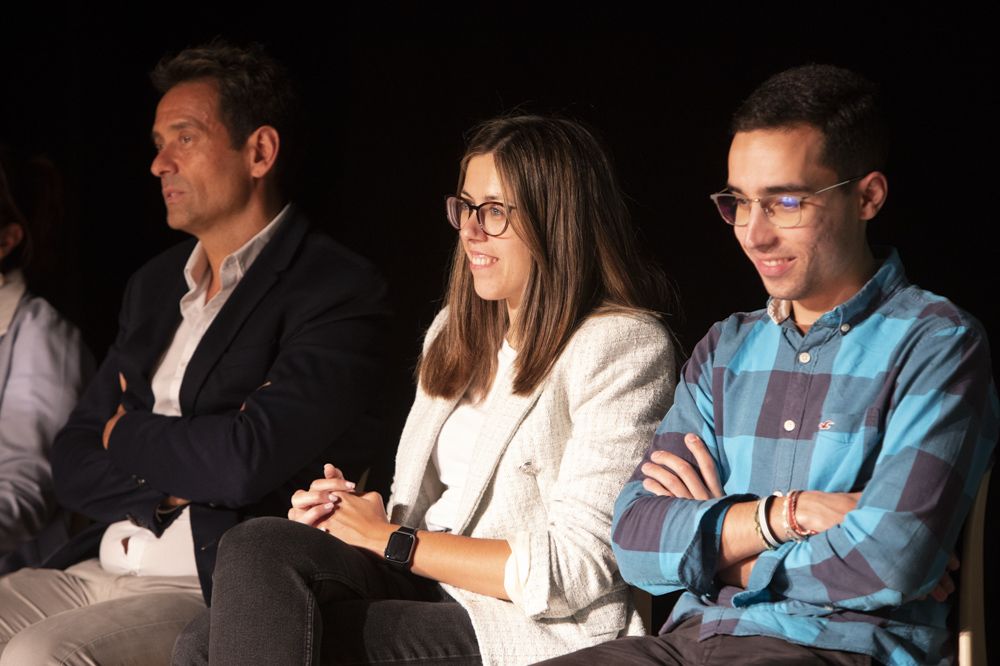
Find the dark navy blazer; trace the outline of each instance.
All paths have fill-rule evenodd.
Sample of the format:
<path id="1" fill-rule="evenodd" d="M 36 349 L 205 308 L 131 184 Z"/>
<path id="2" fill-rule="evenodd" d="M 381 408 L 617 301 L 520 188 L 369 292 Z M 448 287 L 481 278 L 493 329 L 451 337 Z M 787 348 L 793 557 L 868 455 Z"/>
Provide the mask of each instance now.
<path id="1" fill-rule="evenodd" d="M 196 243 L 193 239 L 175 246 L 148 262 L 130 278 L 123 300 L 117 339 L 53 447 L 53 475 L 59 502 L 96 522 L 43 564 L 58 569 L 95 555 L 106 525 L 126 518 L 160 535 L 173 516 L 158 516 L 156 510 L 168 495 L 188 499 L 198 573 L 207 602 L 210 597 L 217 542 L 228 528 L 254 515 L 286 515 L 291 494 L 322 474 L 322 462 L 333 462 L 355 479 L 387 445 L 372 408 L 383 376 L 388 313 L 383 280 L 369 263 L 324 235 L 310 232 L 303 215 L 292 208 L 277 232 L 251 266 L 202 338 L 186 369 L 180 391 L 181 417 L 153 415 L 152 376 L 181 319 L 178 302 L 188 289 L 182 270 Z M 102 447 L 102 430 L 121 402 L 127 410 L 114 429 L 107 450 Z M 118 372 L 128 381 L 125 395 L 121 393 Z"/>

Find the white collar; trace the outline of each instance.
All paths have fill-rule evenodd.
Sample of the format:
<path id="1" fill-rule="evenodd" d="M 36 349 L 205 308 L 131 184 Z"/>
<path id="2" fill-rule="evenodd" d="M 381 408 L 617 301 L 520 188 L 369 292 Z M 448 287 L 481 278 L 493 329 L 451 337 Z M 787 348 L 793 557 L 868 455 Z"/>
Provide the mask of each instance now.
<path id="1" fill-rule="evenodd" d="M 220 270 L 221 289 L 227 289 L 239 282 L 274 235 L 285 218 L 291 204 L 287 204 L 270 223 L 238 249 L 223 259 Z M 199 240 L 184 266 L 184 276 L 191 293 L 205 280 L 208 264 L 202 244 Z"/>

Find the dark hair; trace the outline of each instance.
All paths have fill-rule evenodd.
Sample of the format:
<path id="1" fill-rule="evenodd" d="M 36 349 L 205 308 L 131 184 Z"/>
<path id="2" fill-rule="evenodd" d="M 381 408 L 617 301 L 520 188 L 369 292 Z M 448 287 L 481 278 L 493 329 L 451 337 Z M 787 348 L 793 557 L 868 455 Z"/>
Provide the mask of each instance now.
<path id="1" fill-rule="evenodd" d="M 284 68 L 264 51 L 262 46 L 255 44 L 245 47 L 237 47 L 217 39 L 205 45 L 186 49 L 173 56 L 163 56 L 150 75 L 154 86 L 162 95 L 179 83 L 209 79 L 217 84 L 222 120 L 229 132 L 232 148 L 241 148 L 250 134 L 263 125 L 270 125 L 278 131 L 283 143 L 282 150 L 286 150 L 284 144 L 292 131 L 295 105 L 295 94 Z"/>
<path id="2" fill-rule="evenodd" d="M 475 128 L 461 163 L 457 193 L 462 191 L 467 166 L 473 156 L 492 154 L 507 199 L 517 203 L 511 222 L 515 232 L 528 247 L 533 262 L 513 332 L 515 341 L 531 341 L 519 347 L 513 386 L 516 394 L 530 393 L 545 377 L 582 320 L 598 311 L 664 312 L 673 301 L 662 272 L 643 258 L 634 228 L 607 155 L 592 133 L 579 123 L 563 119 L 534 116 L 517 116 L 492 119 Z M 445 300 L 448 307 L 448 320 L 421 360 L 418 376 L 428 394 L 452 398 L 467 390 L 480 395 L 491 386 L 496 370 L 496 355 L 510 324 L 504 302 L 483 300 L 476 295 L 462 244 L 458 241 Z"/>
<path id="3" fill-rule="evenodd" d="M 18 268 L 25 270 L 29 283 L 33 272 L 44 274 L 58 269 L 51 248 L 53 237 L 64 216 L 62 189 L 62 180 L 58 171 L 48 158 L 39 156 L 23 159 L 0 145 L 0 229 L 13 222 L 21 226 L 24 238 L 14 250 L 0 261 L 0 273 Z"/>
<path id="4" fill-rule="evenodd" d="M 858 74 L 836 66 L 811 64 L 790 69 L 772 76 L 762 84 L 742 103 L 734 114 L 731 126 L 732 133 L 806 125 L 816 127 L 824 136 L 822 163 L 837 172 L 838 178 L 845 179 L 884 169 L 888 151 L 888 128 L 882 113 L 877 86 Z"/>

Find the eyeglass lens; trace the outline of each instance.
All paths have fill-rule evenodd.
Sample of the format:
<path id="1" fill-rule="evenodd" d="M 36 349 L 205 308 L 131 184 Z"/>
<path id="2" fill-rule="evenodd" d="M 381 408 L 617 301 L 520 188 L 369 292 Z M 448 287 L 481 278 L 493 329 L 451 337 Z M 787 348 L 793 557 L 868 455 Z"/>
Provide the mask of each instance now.
<path id="1" fill-rule="evenodd" d="M 486 234 L 495 236 L 503 233 L 507 226 L 507 211 L 503 204 L 498 202 L 485 202 L 478 206 L 474 206 L 468 202 L 458 197 L 448 197 L 447 202 L 447 213 L 449 221 L 454 228 L 458 229 L 474 210 L 480 226 Z"/>
<path id="2" fill-rule="evenodd" d="M 792 227 L 799 224 L 801 217 L 801 198 L 788 195 L 775 195 L 754 200 L 730 194 L 717 194 L 714 198 L 720 214 L 727 223 L 737 226 L 743 226 L 748 225 L 753 204 L 756 200 L 772 223 L 780 227 Z"/>

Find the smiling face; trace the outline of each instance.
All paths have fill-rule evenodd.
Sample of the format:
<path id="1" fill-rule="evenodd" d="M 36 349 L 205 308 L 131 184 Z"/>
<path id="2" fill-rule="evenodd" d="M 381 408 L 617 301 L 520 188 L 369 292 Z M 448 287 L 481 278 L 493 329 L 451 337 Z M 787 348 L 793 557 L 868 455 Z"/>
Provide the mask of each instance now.
<path id="1" fill-rule="evenodd" d="M 506 198 L 500 177 L 495 167 L 492 153 L 473 156 L 468 162 L 461 194 L 462 198 L 474 205 L 487 201 L 506 202 L 512 222 L 501 236 L 488 236 L 481 230 L 474 213 L 461 221 L 460 238 L 467 257 L 477 295 L 485 300 L 505 300 L 513 322 L 527 284 L 532 262 L 529 248 L 516 234 L 517 219 L 516 203 Z"/>
<path id="2" fill-rule="evenodd" d="M 733 228 L 738 241 L 761 277 L 767 291 L 773 298 L 791 301 L 797 323 L 808 324 L 855 294 L 873 273 L 874 263 L 865 236 L 865 221 L 875 213 L 865 202 L 865 193 L 872 178 L 884 179 L 877 171 L 859 181 L 806 199 L 802 205 L 802 222 L 798 227 L 782 229 L 773 226 L 756 202 L 752 206 L 749 225 Z M 839 182 L 838 173 L 821 163 L 823 136 L 819 129 L 809 126 L 739 132 L 734 136 L 729 155 L 729 189 L 750 199 L 783 192 L 803 196 Z"/>
<path id="3" fill-rule="evenodd" d="M 197 80 L 178 84 L 167 91 L 158 105 L 152 135 L 157 154 L 151 165 L 152 174 L 160 179 L 169 226 L 198 236 L 221 226 L 241 213 L 247 207 L 252 187 L 250 152 L 232 147 L 228 130 L 222 121 L 216 84 L 209 80 Z"/>

